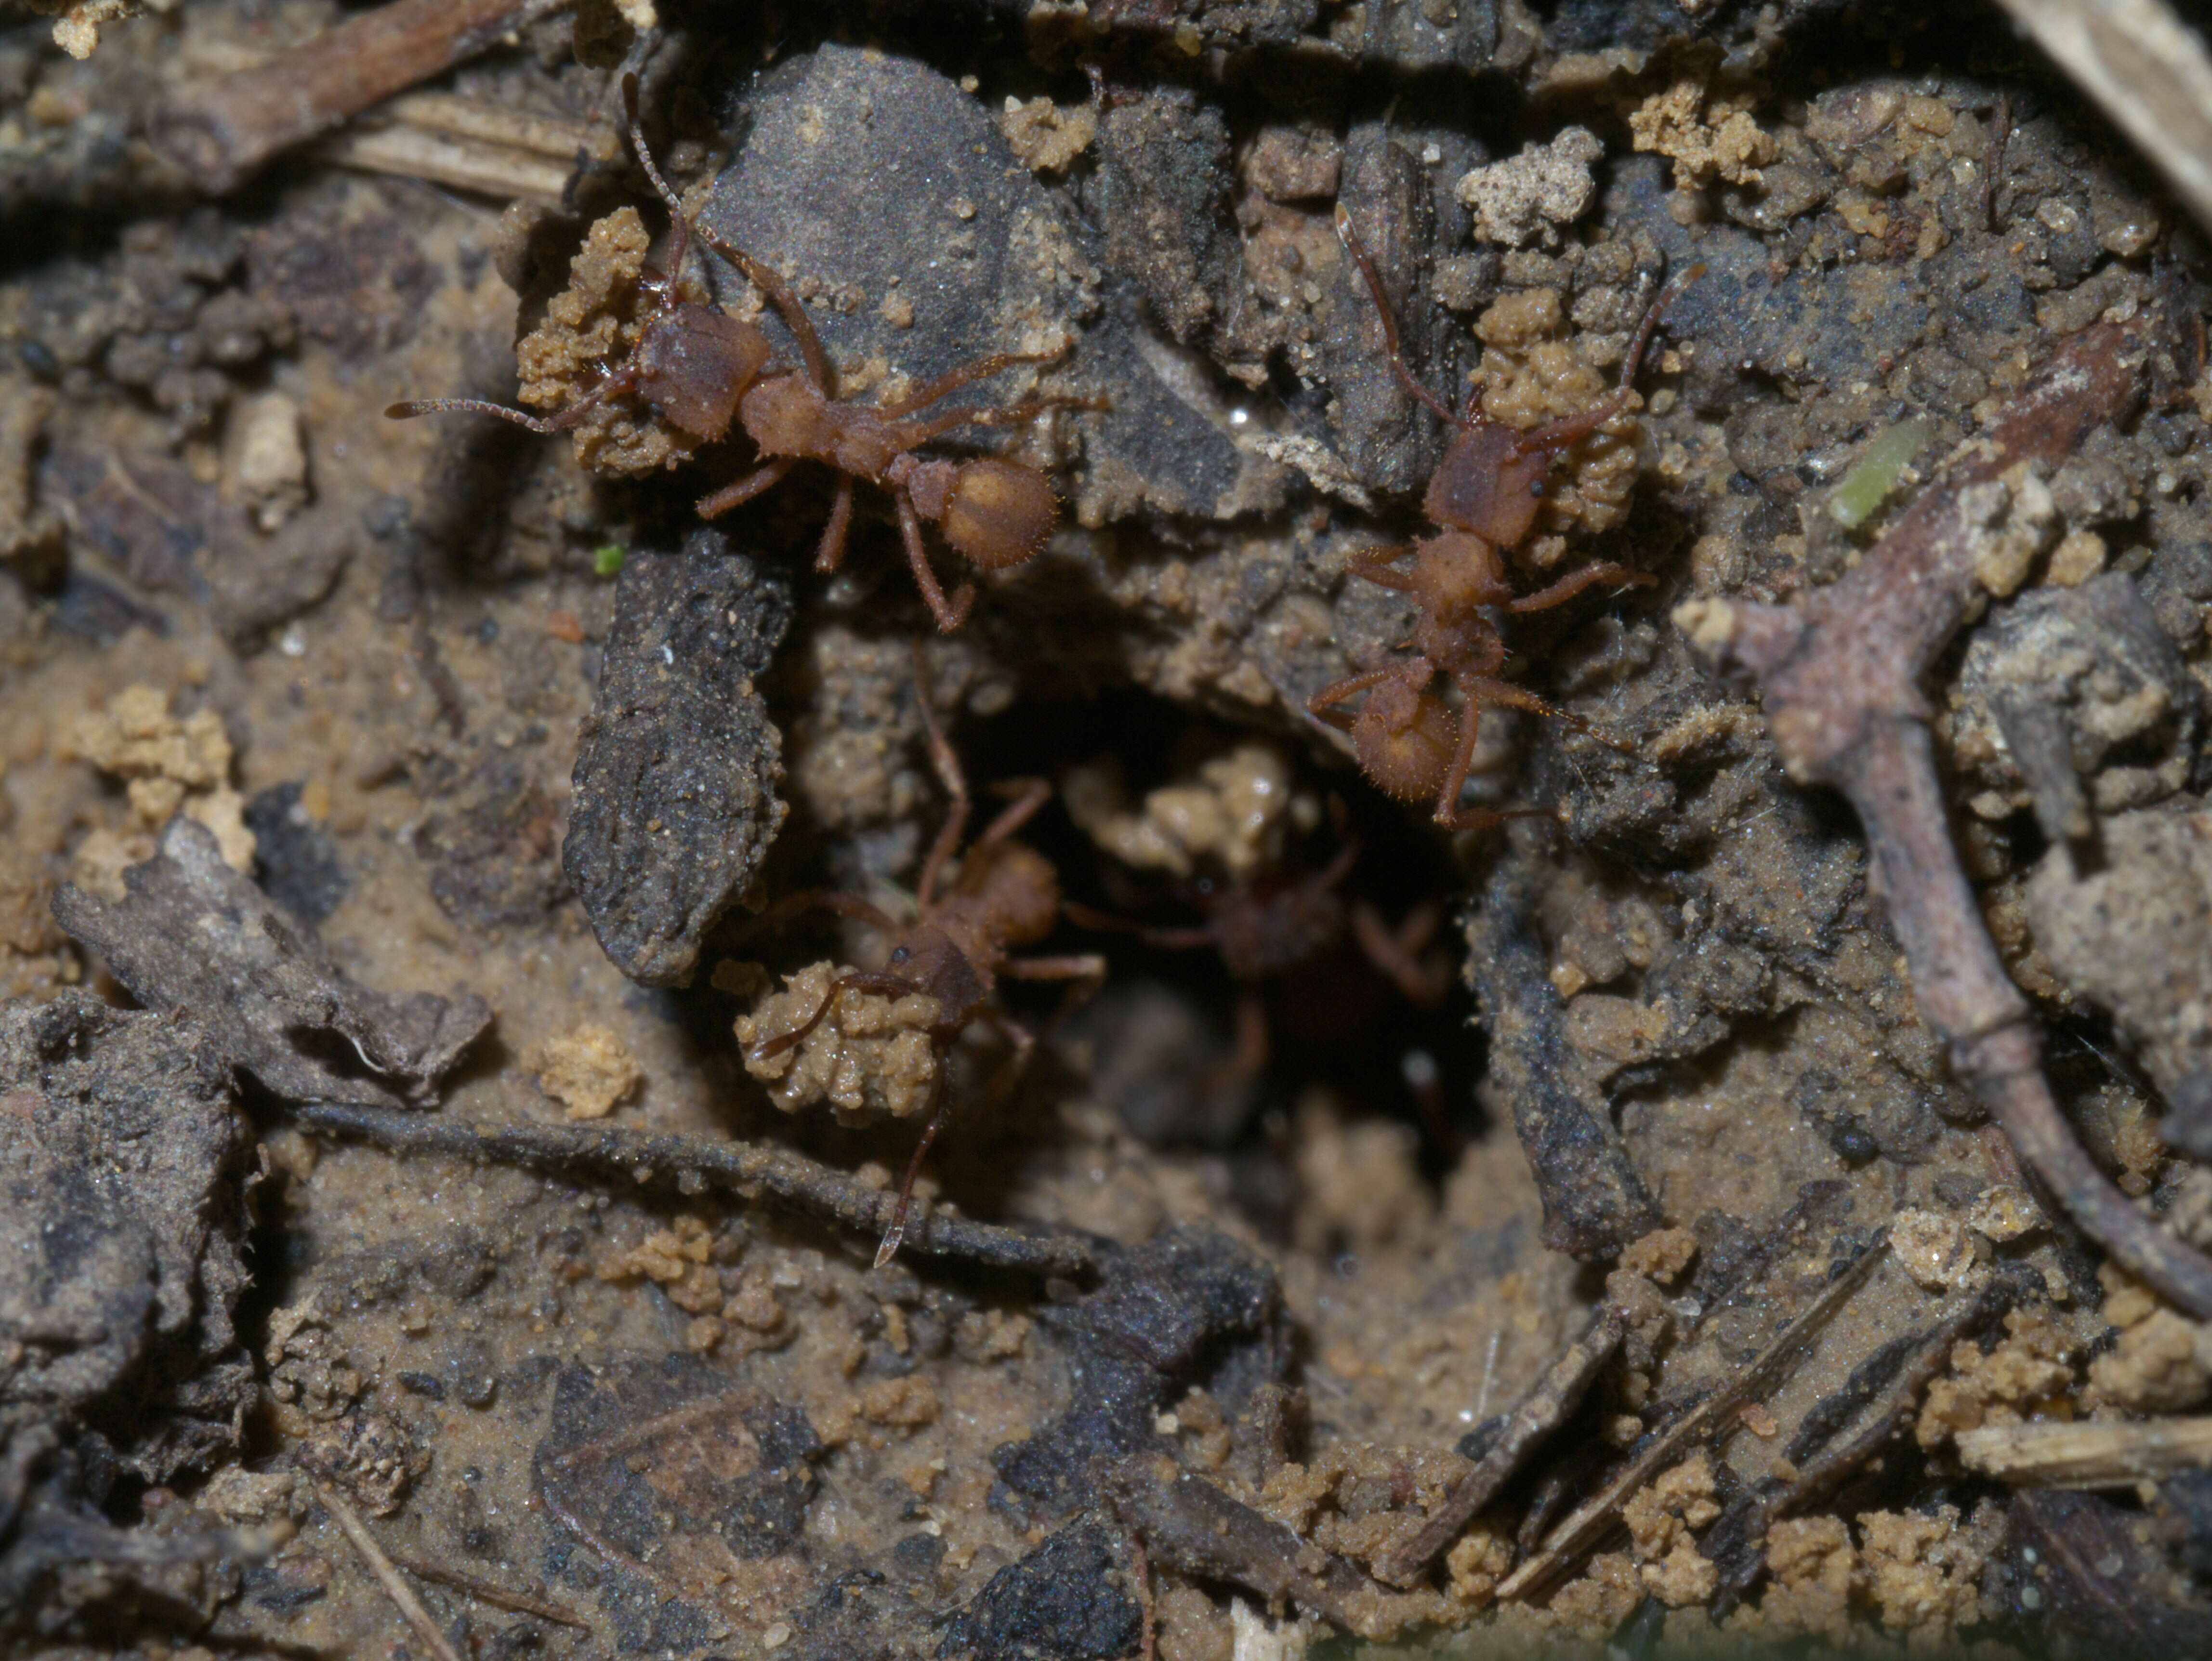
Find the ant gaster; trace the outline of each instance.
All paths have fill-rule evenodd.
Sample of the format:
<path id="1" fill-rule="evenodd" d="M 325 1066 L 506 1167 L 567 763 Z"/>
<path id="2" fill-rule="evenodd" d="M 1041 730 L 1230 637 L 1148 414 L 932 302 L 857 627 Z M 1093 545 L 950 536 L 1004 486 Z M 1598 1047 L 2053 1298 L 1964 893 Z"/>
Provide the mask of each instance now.
<path id="1" fill-rule="evenodd" d="M 1364 548 L 1346 562 L 1352 575 L 1413 596 L 1422 612 L 1404 659 L 1340 679 L 1311 697 L 1308 709 L 1347 730 L 1360 767 L 1377 787 L 1404 801 L 1433 801 L 1435 822 L 1455 830 L 1482 828 L 1510 815 L 1458 806 L 1475 752 L 1482 702 L 1510 706 L 1556 717 L 1587 732 L 1587 723 L 1500 676 L 1507 650 L 1489 607 L 1520 613 L 1551 609 L 1598 582 L 1649 584 L 1652 577 L 1607 561 L 1593 562 L 1530 595 L 1514 595 L 1503 555 L 1527 537 L 1541 504 L 1552 459 L 1622 411 L 1647 344 L 1668 304 L 1705 270 L 1695 265 L 1670 280 L 1651 303 L 1630 346 L 1616 392 L 1583 412 L 1525 433 L 1483 413 L 1478 389 L 1457 415 L 1412 374 L 1402 356 L 1396 325 L 1377 270 L 1340 204 L 1335 223 L 1376 305 L 1393 373 L 1405 391 L 1454 429 L 1447 451 L 1424 494 L 1423 511 L 1441 530 L 1411 545 Z M 1462 706 L 1455 714 L 1433 684 L 1442 676 L 1459 692 Z M 1335 707 L 1364 691 L 1365 700 L 1347 721 Z"/>
<path id="2" fill-rule="evenodd" d="M 920 415 L 954 392 L 1018 364 L 1048 362 L 1060 353 L 994 354 L 943 376 L 902 399 L 868 407 L 836 399 L 826 354 L 803 306 L 780 273 L 690 220 L 652 159 L 641 131 L 634 75 L 624 79 L 630 138 L 644 172 L 672 214 L 667 274 L 648 279 L 656 301 L 628 358 L 568 407 L 545 417 L 473 399 L 395 403 L 385 413 L 397 419 L 448 410 L 489 414 L 544 435 L 566 430 L 610 399 L 635 397 L 696 441 L 720 440 L 735 421 L 765 459 L 756 471 L 699 500 L 697 512 L 711 519 L 772 488 L 801 460 L 820 461 L 839 473 L 830 516 L 816 551 L 816 569 L 833 572 L 842 563 L 858 480 L 884 488 L 892 497 L 913 578 L 942 631 L 957 629 L 973 606 L 975 587 L 965 582 L 946 597 L 921 541 L 921 520 L 937 523 L 945 540 L 980 569 L 1001 570 L 1021 565 L 1040 551 L 1053 526 L 1058 504 L 1050 483 L 1035 468 L 994 456 L 957 460 L 916 454 L 920 447 L 957 427 L 1018 423 L 1052 408 L 1093 401 L 1048 396 L 1001 408 L 961 405 Z M 682 264 L 695 235 L 733 263 L 773 303 L 799 344 L 804 365 L 798 372 L 771 363 L 772 346 L 760 328 L 682 295 Z"/>
<path id="3" fill-rule="evenodd" d="M 847 989 L 896 998 L 918 993 L 936 1000 L 939 1013 L 927 1031 L 938 1062 L 931 1115 L 905 1172 L 896 1206 L 875 1259 L 878 1268 L 892 1261 L 903 1238 L 913 1189 L 924 1158 L 949 1115 L 949 1049 L 972 1020 L 987 1019 L 1011 1041 L 1014 1052 L 990 1085 L 988 1099 L 1001 1098 L 1018 1080 L 1035 1047 L 1036 1037 L 991 1000 L 999 978 L 1070 982 L 1069 1006 L 1103 983 L 1107 964 L 1098 954 L 1017 957 L 1012 949 L 1037 944 L 1052 934 L 1062 910 L 1058 874 L 1044 855 L 1012 837 L 1050 800 L 1051 786 L 1041 779 L 1014 785 L 1012 800 L 966 849 L 949 885 L 939 883 L 959 850 L 972 808 L 961 765 L 936 721 L 922 676 L 917 675 L 917 695 L 933 761 L 951 800 L 951 811 L 923 861 L 915 893 L 914 922 L 901 924 L 864 897 L 838 891 L 811 889 L 787 897 L 763 912 L 749 930 L 775 926 L 809 909 L 826 910 L 867 923 L 893 942 L 884 969 L 847 972 L 832 981 L 820 1007 L 800 1025 L 757 1043 L 748 1060 L 766 1060 L 794 1048 L 818 1026 Z"/>

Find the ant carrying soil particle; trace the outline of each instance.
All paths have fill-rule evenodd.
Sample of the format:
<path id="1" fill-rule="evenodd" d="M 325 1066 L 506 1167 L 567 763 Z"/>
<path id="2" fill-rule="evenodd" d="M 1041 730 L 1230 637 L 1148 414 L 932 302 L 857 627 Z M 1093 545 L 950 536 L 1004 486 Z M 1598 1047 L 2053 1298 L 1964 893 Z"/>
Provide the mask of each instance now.
<path id="1" fill-rule="evenodd" d="M 713 519 L 773 488 L 802 460 L 823 463 L 839 473 L 830 519 L 817 549 L 815 569 L 830 574 L 842 565 L 853 514 L 856 479 L 890 493 L 913 579 L 941 630 L 956 630 L 972 610 L 975 589 L 965 582 L 946 596 L 922 544 L 921 520 L 937 523 L 946 541 L 979 569 L 998 572 L 1024 564 L 1041 551 L 1056 519 L 1057 500 L 1049 481 L 1035 468 L 994 456 L 957 460 L 917 454 L 921 446 L 959 427 L 1018 424 L 1057 406 L 1096 406 L 1092 400 L 1045 396 L 1001 407 L 957 405 L 921 415 L 954 393 L 1016 366 L 1053 362 L 1060 353 L 994 353 L 945 374 L 904 398 L 871 406 L 838 400 L 827 355 L 800 300 L 777 271 L 690 220 L 650 155 L 638 118 L 635 76 L 624 82 L 631 140 L 641 165 L 672 215 L 668 271 L 639 283 L 657 302 L 635 332 L 628 357 L 568 406 L 545 417 L 477 399 L 426 399 L 392 404 L 386 413 L 395 419 L 444 411 L 489 414 L 542 435 L 570 429 L 611 399 L 635 398 L 690 440 L 711 443 L 738 425 L 763 459 L 757 469 L 698 501 L 700 516 Z M 683 297 L 682 265 L 695 234 L 733 264 L 769 299 L 799 343 L 804 368 L 793 371 L 771 362 L 773 347 L 758 326 Z"/>
<path id="2" fill-rule="evenodd" d="M 773 927 L 810 910 L 826 910 L 870 924 L 894 942 L 884 969 L 847 971 L 829 981 L 811 1016 L 789 1030 L 761 1038 L 757 1020 L 739 1024 L 750 1047 L 747 1067 L 758 1072 L 806 1042 L 851 992 L 928 1001 L 921 1022 L 934 1060 L 927 1083 L 931 1116 L 908 1165 L 896 1210 L 874 1260 L 879 1269 L 895 1257 L 904 1234 L 911 1193 L 923 1159 L 950 1113 L 949 1048 L 973 1020 L 985 1018 L 1011 1041 L 1014 1051 L 987 1088 L 987 1100 L 1000 1100 L 1019 1079 L 1036 1043 L 1034 1034 L 989 1001 L 1000 977 L 1071 982 L 1070 1003 L 1091 992 L 1105 978 L 1106 962 L 1096 954 L 1016 957 L 1011 949 L 1038 944 L 1050 934 L 1062 910 L 1057 873 L 1042 855 L 1012 838 L 1050 800 L 1050 786 L 1041 779 L 1012 786 L 1014 798 L 970 845 L 940 894 L 940 880 L 959 851 L 972 806 L 963 773 L 930 707 L 924 678 L 918 677 L 917 693 L 933 758 L 953 805 L 921 867 L 912 923 L 900 924 L 865 897 L 813 889 L 787 896 L 763 913 L 754 927 Z"/>

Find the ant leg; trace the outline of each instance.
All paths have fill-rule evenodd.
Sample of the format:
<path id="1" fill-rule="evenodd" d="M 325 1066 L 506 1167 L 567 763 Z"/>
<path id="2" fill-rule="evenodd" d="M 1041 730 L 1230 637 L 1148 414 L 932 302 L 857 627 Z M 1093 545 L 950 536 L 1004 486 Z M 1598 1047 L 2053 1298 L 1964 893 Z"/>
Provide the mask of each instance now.
<path id="1" fill-rule="evenodd" d="M 927 559 L 919 519 L 908 491 L 902 488 L 893 491 L 908 563 L 918 587 L 942 632 L 950 633 L 962 626 L 973 606 L 976 592 L 972 583 L 963 583 L 948 601 Z"/>
<path id="2" fill-rule="evenodd" d="M 1240 985 L 1232 1014 L 1232 1050 L 1230 1056 L 1204 1070 L 1194 1081 L 1194 1092 L 1200 1098 L 1215 1098 L 1242 1089 L 1263 1075 L 1271 1058 L 1272 1043 L 1265 999 L 1258 986 Z"/>
<path id="3" fill-rule="evenodd" d="M 1589 409 L 1521 435 L 1512 447 L 1521 455 L 1562 451 L 1598 429 L 1625 410 L 1629 389 L 1622 386 Z"/>
<path id="4" fill-rule="evenodd" d="M 1424 964 L 1419 958 L 1441 921 L 1441 910 L 1431 902 L 1418 904 L 1395 930 L 1391 929 L 1371 904 L 1361 899 L 1350 907 L 1348 922 L 1356 944 L 1370 964 L 1395 984 L 1407 1001 L 1417 1007 L 1431 1007 L 1441 1001 L 1449 987 L 1449 968 Z"/>
<path id="5" fill-rule="evenodd" d="M 1003 959 L 995 972 L 1007 978 L 1035 981 L 1063 980 L 1070 983 L 1046 1028 L 1047 1037 L 1055 1034 L 1062 1024 L 1105 983 L 1109 968 L 1102 954 L 1086 953 Z"/>
<path id="6" fill-rule="evenodd" d="M 1515 683 L 1486 678 L 1470 677 L 1456 683 L 1470 703 L 1478 697 L 1492 704 L 1516 708 L 1557 721 L 1576 731 L 1589 736 L 1625 754 L 1636 754 L 1635 746 L 1626 740 L 1609 733 L 1575 713 L 1552 703 Z"/>
<path id="7" fill-rule="evenodd" d="M 761 933 L 781 927 L 810 910 L 824 910 L 867 923 L 887 934 L 896 935 L 901 927 L 874 904 L 855 895 L 824 889 L 808 889 L 786 896 L 750 919 L 728 940 L 731 945 L 739 944 Z"/>
<path id="8" fill-rule="evenodd" d="M 1001 977 L 1034 981 L 1064 980 L 1077 983 L 1070 988 L 1069 1007 L 1082 1001 L 1103 983 L 1109 971 L 1106 959 L 1096 952 L 1006 958 L 997 966 L 996 971 Z"/>
<path id="9" fill-rule="evenodd" d="M 1480 829 L 1499 821 L 1501 816 L 1489 810 L 1474 809 L 1462 814 L 1457 804 L 1470 772 L 1480 732 L 1480 708 L 1473 695 L 1467 694 L 1452 757 L 1438 794 L 1434 818 L 1437 824 L 1455 830 Z"/>
<path id="10" fill-rule="evenodd" d="M 951 809 L 923 861 L 916 891 L 918 910 L 926 916 L 934 905 L 937 885 L 943 870 L 958 848 L 971 812 L 971 797 L 957 757 L 939 723 L 927 689 L 928 678 L 921 641 L 914 642 L 918 706 L 933 763 L 951 799 Z"/>
<path id="11" fill-rule="evenodd" d="M 1403 357 L 1396 323 L 1379 271 L 1353 228 L 1348 210 L 1340 203 L 1335 209 L 1334 223 L 1339 236 L 1361 271 L 1376 307 L 1384 334 L 1390 368 L 1403 389 L 1449 425 L 1461 425 L 1449 406 L 1413 377 Z"/>
<path id="12" fill-rule="evenodd" d="M 1309 697 L 1307 707 L 1310 713 L 1318 715 L 1329 708 L 1401 673 L 1400 666 L 1393 666 L 1355 674 L 1322 690 Z"/>
<path id="13" fill-rule="evenodd" d="M 1012 800 L 975 840 L 977 849 L 996 844 L 1012 836 L 1049 801 L 1053 789 L 1049 782 L 1040 778 L 1024 781 L 1008 781 L 1002 786 L 994 786 L 994 791 L 1003 788 L 1011 793 Z"/>
<path id="14" fill-rule="evenodd" d="M 1266 1069 L 1271 1058 L 1272 1042 L 1264 996 L 1255 986 L 1241 988 L 1233 1015 L 1235 1047 L 1230 1064 L 1232 1077 L 1224 1082 L 1240 1082 L 1259 1077 Z"/>
<path id="15" fill-rule="evenodd" d="M 948 1082 L 949 1058 L 941 1047 L 938 1052 L 938 1073 L 933 1090 L 935 1103 L 921 1136 L 909 1160 L 888 1226 L 872 1266 L 879 1269 L 890 1264 L 902 1245 L 909 1215 L 913 1190 L 927 1154 L 949 1117 L 951 1103 Z M 1028 1035 L 1014 1026 L 1023 1042 L 1018 1043 L 1015 1062 L 1026 1062 Z"/>
<path id="16" fill-rule="evenodd" d="M 1392 569 L 1396 562 L 1415 552 L 1408 545 L 1372 546 L 1358 550 L 1346 559 L 1346 573 L 1400 592 L 1410 592 L 1417 586 L 1413 575 Z"/>
<path id="17" fill-rule="evenodd" d="M 832 981 L 815 1013 L 801 1025 L 756 1044 L 748 1059 L 763 1061 L 781 1055 L 798 1045 L 822 1023 L 846 990 L 861 990 L 888 997 L 902 996 L 915 990 L 915 983 L 906 977 L 886 971 L 852 971 Z"/>
<path id="18" fill-rule="evenodd" d="M 1062 902 L 1063 916 L 1081 928 L 1133 934 L 1146 945 L 1166 950 L 1197 950 L 1213 946 L 1218 944 L 1214 930 L 1203 925 L 1161 928 L 1097 910 L 1075 901 Z"/>
<path id="19" fill-rule="evenodd" d="M 954 392 L 1018 365 L 1051 362 L 1066 355 L 1073 344 L 1051 351 L 1036 353 L 1002 353 L 991 355 L 947 374 L 902 399 L 878 406 L 878 414 L 896 419 L 935 403 Z"/>
<path id="20" fill-rule="evenodd" d="M 701 225 L 696 228 L 700 239 L 732 262 L 769 299 L 798 342 L 810 380 L 827 398 L 831 391 L 829 364 L 824 349 L 801 302 L 783 277 L 771 267 Z"/>
<path id="21" fill-rule="evenodd" d="M 744 478 L 702 498 L 695 506 L 695 510 L 702 518 L 714 518 L 762 494 L 782 480 L 796 464 L 796 458 L 781 458 L 766 464 Z"/>
<path id="22" fill-rule="evenodd" d="M 1111 406 L 1105 399 L 1072 396 L 1056 396 L 1035 399 L 1011 406 L 957 406 L 924 421 L 902 423 L 899 435 L 911 448 L 962 426 L 1013 425 L 1055 408 L 1075 407 L 1102 411 Z"/>
<path id="23" fill-rule="evenodd" d="M 1645 313 L 1624 360 L 1620 379 L 1614 392 L 1589 410 L 1524 435 L 1515 446 L 1522 454 L 1563 449 L 1610 420 L 1623 410 L 1651 337 L 1667 309 L 1688 285 L 1703 276 L 1706 269 L 1702 262 L 1688 266 L 1667 282 Z"/>
<path id="24" fill-rule="evenodd" d="M 854 506 L 854 485 L 850 475 L 840 474 L 830 516 L 818 545 L 813 569 L 823 573 L 835 572 L 842 563 Z"/>
<path id="25" fill-rule="evenodd" d="M 679 287 L 690 233 L 690 222 L 677 196 L 655 165 L 643 134 L 639 110 L 638 76 L 631 72 L 623 76 L 623 93 L 628 120 L 629 135 L 639 163 L 671 214 L 668 294 L 672 299 Z"/>
<path id="26" fill-rule="evenodd" d="M 1657 581 L 1651 574 L 1636 571 L 1610 562 L 1599 561 L 1582 568 L 1540 590 L 1510 601 L 1507 610 L 1517 613 L 1535 611 L 1558 605 L 1598 582 L 1610 581 L 1630 585 L 1651 585 Z"/>

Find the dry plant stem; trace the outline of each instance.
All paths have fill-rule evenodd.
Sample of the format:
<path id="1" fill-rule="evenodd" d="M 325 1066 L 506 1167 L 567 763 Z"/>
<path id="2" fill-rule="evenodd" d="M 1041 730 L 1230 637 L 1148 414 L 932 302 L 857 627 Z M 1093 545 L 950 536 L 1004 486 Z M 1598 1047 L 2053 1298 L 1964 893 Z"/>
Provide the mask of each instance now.
<path id="1" fill-rule="evenodd" d="M 2212 229 L 2212 63 L 2203 40 L 2160 0 L 2000 0 L 2016 21 L 2165 174 L 2203 225 Z"/>
<path id="2" fill-rule="evenodd" d="M 504 1586 L 449 1567 L 399 1554 L 390 1554 L 392 1563 L 412 1575 L 465 1593 L 483 1602 L 581 1630 L 591 1630 L 590 1622 L 566 1606 L 532 1592 Z"/>
<path id="3" fill-rule="evenodd" d="M 327 1485 L 315 1484 L 317 1495 L 410 1626 L 439 1661 L 462 1661 L 459 1652 L 435 1624 L 410 1587 L 407 1585 L 358 1514 Z"/>
<path id="4" fill-rule="evenodd" d="M 2039 1068 L 2039 1040 L 2028 1005 L 2000 961 L 1950 836 L 1920 678 L 1978 596 L 1975 560 L 2010 499 L 2003 476 L 2023 463 L 2057 464 L 2093 431 L 2128 417 L 2143 395 L 2146 350 L 2139 335 L 2110 322 L 2075 336 L 1980 437 L 1962 447 L 1863 562 L 1842 579 L 1788 608 L 1727 601 L 1696 603 L 1678 615 L 1703 648 L 1758 677 L 1774 739 L 1793 777 L 1839 787 L 1858 811 L 1868 842 L 1874 879 L 1907 959 L 1923 1015 L 1946 1042 L 1954 1070 L 1974 1089 L 2021 1155 L 2087 1234 L 2168 1299 L 2200 1318 L 2212 1317 L 2212 1261 L 2165 1233 L 2132 1206 L 2081 1148 Z"/>
<path id="5" fill-rule="evenodd" d="M 2182 1470 L 2212 1467 L 2212 1418 L 2197 1416 L 2130 1423 L 2027 1423 L 1961 1432 L 1956 1438 L 1960 1458 L 1969 1469 L 2020 1488 L 2118 1488 L 2162 1479 Z"/>
<path id="6" fill-rule="evenodd" d="M 395 0 L 373 12 L 353 18 L 265 64 L 176 90 L 154 113 L 148 134 L 155 149 L 212 195 L 235 188 L 280 151 L 333 128 L 355 114 L 484 50 L 508 33 L 571 3 L 573 0 Z"/>
<path id="7" fill-rule="evenodd" d="M 888 1228 L 898 1203 L 896 1193 L 867 1188 L 850 1177 L 788 1151 L 744 1141 L 639 1133 L 585 1126 L 514 1125 L 489 1130 L 422 1115 L 327 1101 L 309 1101 L 294 1107 L 295 1119 L 309 1128 L 359 1138 L 392 1153 L 437 1154 L 565 1172 L 585 1168 L 621 1172 L 641 1182 L 689 1173 L 733 1190 L 747 1199 L 771 1194 L 789 1207 L 874 1236 Z M 907 1222 L 903 1244 L 916 1251 L 1048 1276 L 1079 1276 L 1094 1267 L 1091 1251 L 1082 1242 L 1063 1236 L 1036 1236 L 933 1212 L 917 1203 Z"/>
<path id="8" fill-rule="evenodd" d="M 412 178 L 497 198 L 528 199 L 558 205 L 580 159 L 593 152 L 594 131 L 582 122 L 525 113 L 447 94 L 418 93 L 393 99 L 373 113 L 380 125 L 359 125 L 334 135 L 317 149 L 318 156 L 342 166 Z"/>
<path id="9" fill-rule="evenodd" d="M 1417 1583 L 1432 1562 L 1517 1470 L 1528 1452 L 1574 1412 L 1595 1378 L 1618 1349 L 1625 1332 L 1625 1316 L 1617 1305 L 1603 1307 L 1588 1332 L 1569 1348 L 1516 1408 L 1491 1448 L 1449 1494 L 1443 1509 L 1413 1536 L 1373 1567 L 1377 1579 L 1407 1587 Z"/>
<path id="10" fill-rule="evenodd" d="M 1528 1597 L 1541 1590 L 1597 1542 L 1617 1521 L 1621 1507 L 1646 1483 L 1689 1451 L 1734 1423 L 1738 1408 L 1763 1396 L 1788 1376 L 1808 1353 L 1812 1340 L 1864 1284 L 1887 1250 L 1887 1240 L 1867 1249 L 1745 1369 L 1656 1439 L 1596 1496 L 1559 1523 L 1547 1537 L 1539 1550 L 1497 1587 L 1501 1602 Z"/>
<path id="11" fill-rule="evenodd" d="M 551 161 L 540 155 L 468 139 L 457 140 L 406 125 L 371 131 L 338 133 L 313 152 L 322 160 L 358 170 L 419 179 L 497 198 L 522 199 L 557 206 L 574 169 L 568 161 Z"/>

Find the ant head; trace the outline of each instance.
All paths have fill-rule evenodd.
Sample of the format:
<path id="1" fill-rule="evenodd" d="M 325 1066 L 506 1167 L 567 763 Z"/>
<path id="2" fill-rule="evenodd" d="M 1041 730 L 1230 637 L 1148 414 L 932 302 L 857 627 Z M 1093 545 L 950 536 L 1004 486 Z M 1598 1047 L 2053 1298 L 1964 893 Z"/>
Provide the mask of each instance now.
<path id="1" fill-rule="evenodd" d="M 645 332 L 637 346 L 635 369 L 637 392 L 671 423 L 699 440 L 713 441 L 726 434 L 743 398 L 766 366 L 772 351 L 766 336 L 757 326 L 702 306 L 679 301 Z"/>
<path id="2" fill-rule="evenodd" d="M 939 519 L 945 540 L 975 566 L 987 570 L 1006 569 L 1023 564 L 1040 552 L 1053 527 L 1058 504 L 1049 482 L 1035 469 L 994 457 L 962 464 Z"/>
<path id="3" fill-rule="evenodd" d="M 1350 737 L 1363 770 L 1380 788 L 1402 800 L 1424 803 L 1437 792 L 1450 767 L 1458 725 L 1445 705 L 1404 679 L 1391 678 L 1373 687 L 1353 723 Z"/>

